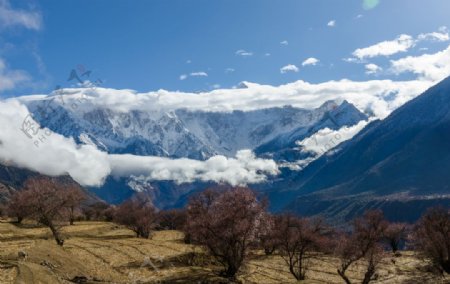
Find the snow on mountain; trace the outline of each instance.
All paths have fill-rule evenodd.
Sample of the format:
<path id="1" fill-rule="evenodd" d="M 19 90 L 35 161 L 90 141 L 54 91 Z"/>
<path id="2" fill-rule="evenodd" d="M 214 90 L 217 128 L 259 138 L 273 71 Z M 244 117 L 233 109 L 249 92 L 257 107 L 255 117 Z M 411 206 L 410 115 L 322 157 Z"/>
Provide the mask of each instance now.
<path id="1" fill-rule="evenodd" d="M 330 129 L 334 131 L 355 125 L 364 120 L 368 117 L 347 101 L 327 101 L 317 108 L 301 108 L 289 106 L 243 111 L 239 110 L 229 111 L 204 111 L 189 109 L 163 109 L 151 108 L 147 110 L 141 107 L 131 109 L 127 106 L 122 108 L 120 101 L 102 106 L 97 95 L 87 96 L 85 92 L 68 89 L 57 95 L 27 96 L 19 99 L 28 107 L 34 118 L 41 126 L 68 137 L 73 137 L 78 144 L 94 145 L 110 154 L 131 154 L 141 156 L 155 156 L 171 158 L 187 158 L 205 161 L 217 155 L 233 158 L 244 149 L 254 150 L 257 156 L 275 160 L 279 166 L 299 170 L 298 165 L 307 164 L 318 156 L 298 145 L 299 141 L 312 137 L 321 130 Z M 110 179 L 99 189 L 93 190 L 102 198 L 111 202 L 119 202 L 135 191 L 144 192 L 153 197 L 156 205 L 162 207 L 176 205 L 178 198 L 186 198 L 190 191 L 200 188 L 207 184 L 198 184 L 194 186 L 180 185 L 172 181 L 151 180 L 131 175 L 127 178 Z"/>
<path id="2" fill-rule="evenodd" d="M 44 96 L 24 99 L 34 117 L 41 125 L 67 137 L 73 137 L 79 143 L 94 144 L 99 148 L 110 153 L 127 153 L 139 155 L 164 156 L 177 158 L 184 157 L 203 160 L 218 154 L 233 157 L 240 149 L 256 149 L 262 145 L 272 144 L 276 149 L 279 142 L 283 140 L 280 145 L 285 147 L 292 146 L 295 141 L 303 139 L 323 128 L 328 127 L 332 129 L 353 125 L 368 118 L 345 100 L 341 105 L 334 101 L 330 101 L 315 109 L 304 109 L 287 106 L 250 111 L 212 112 L 194 111 L 183 109 L 169 111 L 153 110 L 146 111 L 142 110 L 121 111 L 117 109 L 102 108 L 85 98 L 70 93 L 59 96 Z"/>

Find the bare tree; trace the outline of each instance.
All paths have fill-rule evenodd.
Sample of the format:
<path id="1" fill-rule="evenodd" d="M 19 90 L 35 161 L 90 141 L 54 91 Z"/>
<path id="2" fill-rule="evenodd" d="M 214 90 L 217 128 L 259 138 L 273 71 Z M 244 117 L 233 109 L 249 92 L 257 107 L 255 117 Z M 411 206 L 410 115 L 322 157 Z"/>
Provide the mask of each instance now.
<path id="1" fill-rule="evenodd" d="M 163 210 L 159 212 L 158 213 L 158 225 L 160 229 L 171 230 L 181 230 L 183 229 L 186 222 L 186 214 L 185 210 L 179 209 L 172 209 L 170 210 Z"/>
<path id="2" fill-rule="evenodd" d="M 280 252 L 281 255 L 288 265 L 290 273 L 298 280 L 303 280 L 306 278 L 306 274 L 311 258 L 315 257 L 317 252 L 318 252 L 327 245 L 327 231 L 322 221 L 297 217 L 292 215 L 286 214 L 281 217 L 278 221 L 276 228 L 278 235 L 277 239 Z"/>
<path id="3" fill-rule="evenodd" d="M 346 273 L 349 267 L 356 262 L 366 260 L 366 271 L 362 283 L 366 284 L 375 279 L 376 277 L 376 269 L 381 259 L 382 251 L 380 244 L 387 226 L 387 222 L 384 220 L 383 213 L 379 210 L 374 211 L 367 211 L 363 217 L 355 219 L 353 226 L 353 230 L 351 234 L 343 233 L 338 242 L 336 252 L 340 260 L 340 265 L 337 271 L 343 280 L 348 284 L 352 283 Z"/>
<path id="4" fill-rule="evenodd" d="M 64 185 L 53 179 L 45 177 L 38 177 L 27 180 L 23 190 L 18 193 L 25 204 L 26 210 L 29 210 L 30 216 L 32 218 L 50 229 L 57 244 L 63 246 L 64 241 L 60 234 L 60 229 L 62 228 L 63 212 L 69 201 L 67 193 Z"/>
<path id="5" fill-rule="evenodd" d="M 393 253 L 396 253 L 400 248 L 401 243 L 405 241 L 407 236 L 407 224 L 401 223 L 390 223 L 387 227 L 384 233 L 383 238 L 387 244 L 388 244 L 391 249 Z"/>
<path id="6" fill-rule="evenodd" d="M 23 220 L 25 218 L 30 216 L 31 215 L 30 208 L 28 202 L 28 200 L 26 200 L 26 195 L 22 194 L 22 192 L 21 191 L 17 191 L 12 197 L 8 204 L 7 211 L 8 216 L 12 218 L 16 218 L 16 223 L 20 224 Z"/>
<path id="7" fill-rule="evenodd" d="M 82 202 L 86 199 L 86 194 L 82 191 L 80 187 L 76 186 L 69 186 L 71 187 L 67 188 L 65 193 L 67 201 L 66 206 L 65 206 L 69 221 L 70 225 L 73 225 L 74 223 L 77 212 L 80 211 L 80 207 Z"/>
<path id="8" fill-rule="evenodd" d="M 278 234 L 276 226 L 278 216 L 275 216 L 265 212 L 262 216 L 261 221 L 261 227 L 258 236 L 259 241 L 259 245 L 264 251 L 266 255 L 272 255 L 278 246 L 278 242 L 277 238 Z"/>
<path id="9" fill-rule="evenodd" d="M 95 220 L 98 221 L 112 221 L 112 216 L 108 216 L 106 215 L 110 215 L 112 209 L 110 209 L 111 206 L 104 202 L 99 201 L 91 204 L 87 204 L 82 206 L 81 209 L 82 213 L 87 221 Z"/>
<path id="10" fill-rule="evenodd" d="M 436 207 L 428 210 L 417 223 L 414 229 L 413 237 L 413 241 L 416 249 L 420 251 L 422 255 L 430 259 L 435 267 L 442 273 L 450 273 L 450 214 L 449 210 L 442 207 Z"/>
<path id="11" fill-rule="evenodd" d="M 256 240 L 258 232 L 260 228 L 260 220 L 265 208 L 257 199 L 253 191 L 247 188 L 238 187 L 225 190 L 207 190 L 191 199 L 187 207 L 187 211 L 188 217 L 185 231 L 190 237 L 192 242 L 203 245 L 208 249 L 211 254 L 224 268 L 223 275 L 229 278 L 233 279 L 246 259 L 249 248 Z"/>
<path id="12" fill-rule="evenodd" d="M 149 238 L 151 231 L 155 225 L 157 214 L 156 210 L 149 199 L 145 198 L 138 200 L 138 198 L 127 200 L 117 207 L 115 214 L 114 221 L 119 224 L 123 225 L 135 232 L 137 237 Z"/>

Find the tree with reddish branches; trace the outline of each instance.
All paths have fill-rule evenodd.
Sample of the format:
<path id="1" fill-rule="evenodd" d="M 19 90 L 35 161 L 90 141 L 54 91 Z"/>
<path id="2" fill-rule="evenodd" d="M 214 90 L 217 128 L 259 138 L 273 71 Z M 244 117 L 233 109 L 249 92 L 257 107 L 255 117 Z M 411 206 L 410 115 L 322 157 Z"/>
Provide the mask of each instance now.
<path id="1" fill-rule="evenodd" d="M 441 273 L 450 273 L 450 211 L 441 207 L 436 207 L 428 210 L 417 223 L 414 229 L 413 236 L 413 243 L 415 248 L 425 257 L 431 260 L 434 267 Z"/>
<path id="2" fill-rule="evenodd" d="M 408 225 L 403 223 L 389 223 L 384 233 L 383 238 L 386 243 L 391 249 L 394 254 L 400 249 L 400 245 L 404 242 L 406 241 L 407 235 L 407 231 Z"/>
<path id="3" fill-rule="evenodd" d="M 261 228 L 258 235 L 259 247 L 263 249 L 266 255 L 272 255 L 277 248 L 278 244 L 278 239 L 277 241 L 278 234 L 276 226 L 278 217 L 266 212 L 263 213 L 261 220 Z"/>
<path id="4" fill-rule="evenodd" d="M 30 216 L 31 214 L 30 209 L 28 205 L 28 201 L 26 195 L 22 194 L 19 190 L 11 198 L 7 206 L 7 215 L 12 218 L 16 218 L 16 223 L 20 224 L 25 218 Z"/>
<path id="5" fill-rule="evenodd" d="M 187 207 L 187 222 L 185 231 L 190 237 L 192 242 L 206 247 L 210 253 L 224 268 L 222 275 L 233 280 L 246 259 L 250 247 L 257 241 L 258 232 L 261 226 L 261 219 L 265 208 L 263 204 L 259 202 L 254 192 L 248 188 L 238 187 L 224 190 L 214 189 L 207 190 L 196 196 L 191 199 Z"/>
<path id="6" fill-rule="evenodd" d="M 383 251 L 380 242 L 381 242 L 388 224 L 380 210 L 375 210 L 371 211 L 368 211 L 361 217 L 354 220 L 352 233 L 342 233 L 337 243 L 336 254 L 340 261 L 340 265 L 337 271 L 340 276 L 347 284 L 351 284 L 351 281 L 346 274 L 349 267 L 356 262 L 361 261 L 365 261 L 366 265 L 366 269 L 362 283 L 367 284 L 376 278 L 376 270 L 382 256 Z"/>
<path id="7" fill-rule="evenodd" d="M 86 201 L 86 195 L 81 189 L 79 186 L 71 186 L 67 188 L 65 193 L 67 201 L 67 203 L 65 207 L 66 209 L 66 213 L 68 217 L 70 225 L 73 225 L 75 220 L 76 215 L 78 211 L 81 211 L 81 204 L 85 199 Z"/>
<path id="8" fill-rule="evenodd" d="M 44 177 L 35 177 L 26 181 L 24 189 L 16 193 L 18 197 L 14 197 L 22 201 L 20 208 L 22 208 L 28 212 L 30 217 L 50 229 L 57 244 L 61 246 L 63 245 L 64 241 L 60 233 L 64 219 L 64 211 L 69 202 L 68 192 L 65 188 L 65 185 L 52 178 Z"/>
<path id="9" fill-rule="evenodd" d="M 126 201 L 119 205 L 115 211 L 114 220 L 117 223 L 125 226 L 131 230 L 135 232 L 137 237 L 149 238 L 152 231 L 155 225 L 157 217 L 157 212 L 151 201 L 147 198 L 137 196 L 136 198 L 130 199 Z"/>
<path id="10" fill-rule="evenodd" d="M 186 214 L 185 210 L 179 209 L 172 209 L 170 210 L 163 210 L 159 212 L 158 213 L 158 225 L 159 229 L 170 230 L 183 230 L 184 226 L 186 222 Z"/>
<path id="11" fill-rule="evenodd" d="M 276 231 L 278 243 L 278 247 L 281 255 L 289 267 L 289 270 L 294 277 L 298 280 L 302 280 L 306 279 L 306 273 L 308 269 L 309 262 L 312 258 L 316 257 L 319 252 L 328 246 L 329 241 L 327 236 L 330 232 L 321 220 L 317 219 L 316 220 L 298 217 L 288 214 L 284 214 L 277 220 Z"/>

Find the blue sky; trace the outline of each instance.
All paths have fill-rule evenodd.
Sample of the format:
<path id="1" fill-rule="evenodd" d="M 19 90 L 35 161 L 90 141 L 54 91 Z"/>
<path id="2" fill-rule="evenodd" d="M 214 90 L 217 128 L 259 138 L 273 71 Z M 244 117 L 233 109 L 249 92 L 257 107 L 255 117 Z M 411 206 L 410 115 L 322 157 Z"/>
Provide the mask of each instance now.
<path id="1" fill-rule="evenodd" d="M 413 56 L 440 51 L 449 46 L 447 41 L 425 40 L 416 43 L 405 52 L 400 52 L 387 56 L 371 57 L 358 63 L 346 62 L 342 58 L 350 58 L 356 49 L 395 39 L 403 34 L 417 38 L 419 34 L 437 32 L 443 26 L 450 27 L 450 2 L 446 0 L 314 0 L 309 1 L 295 0 L 222 0 L 136 0 L 132 1 L 118 0 L 14 1 L 0 0 L 0 5 L 10 10 L 32 15 L 31 22 L 10 23 L 11 18 L 0 20 L 0 58 L 5 64 L 4 71 L 25 76 L 25 80 L 17 80 L 13 87 L 0 89 L 1 97 L 49 92 L 57 85 L 68 85 L 67 78 L 71 69 L 80 64 L 94 71 L 92 75 L 102 79 L 106 87 L 134 89 L 141 92 L 161 89 L 189 91 L 204 91 L 219 87 L 230 88 L 242 81 L 249 81 L 263 84 L 278 85 L 300 80 L 316 83 L 346 78 L 358 81 L 387 78 L 397 80 L 414 77 L 411 73 L 393 74 L 389 72 L 377 72 L 367 75 L 366 64 L 375 64 L 384 70 L 390 61 L 409 55 Z M 303 61 L 312 57 L 320 61 L 314 65 L 301 66 Z M 291 72 L 280 73 L 281 67 L 295 65 L 288 68 Z M 180 80 L 181 75 L 187 75 L 185 80 Z"/>

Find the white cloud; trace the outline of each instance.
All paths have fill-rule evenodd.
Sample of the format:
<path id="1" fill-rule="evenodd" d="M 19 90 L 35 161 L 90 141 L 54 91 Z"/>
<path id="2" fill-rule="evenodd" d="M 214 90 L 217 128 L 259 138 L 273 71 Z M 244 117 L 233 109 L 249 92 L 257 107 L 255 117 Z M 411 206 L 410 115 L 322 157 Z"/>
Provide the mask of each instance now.
<path id="1" fill-rule="evenodd" d="M 409 51 L 408 50 L 415 45 L 415 40 L 410 35 L 402 34 L 394 40 L 390 41 L 384 41 L 368 47 L 356 49 L 352 55 L 361 60 L 363 59 L 376 57 L 379 56 L 389 56 L 397 53 Z"/>
<path id="2" fill-rule="evenodd" d="M 19 70 L 9 70 L 5 62 L 1 57 L 0 60 L 0 91 L 10 90 L 15 88 L 19 85 L 30 81 L 30 77 L 29 76 L 26 72 Z"/>
<path id="3" fill-rule="evenodd" d="M 183 74 L 179 76 L 179 80 L 184 80 L 188 79 L 189 75 L 191 77 L 206 77 L 209 75 L 205 72 L 201 71 L 197 72 L 192 72 L 189 74 Z"/>
<path id="4" fill-rule="evenodd" d="M 159 157 L 126 155 L 109 155 L 90 145 L 77 145 L 72 138 L 67 138 L 59 134 L 54 133 L 47 129 L 38 129 L 36 136 L 30 132 L 31 139 L 21 130 L 25 122 L 36 123 L 29 117 L 27 108 L 14 98 L 6 101 L 0 101 L 0 124 L 2 128 L 0 135 L 0 159 L 2 163 L 27 168 L 48 175 L 54 176 L 68 174 L 79 183 L 86 186 L 100 186 L 109 174 L 120 177 L 139 176 L 151 180 L 172 180 L 180 183 L 198 180 L 205 181 L 225 182 L 235 185 L 265 181 L 266 175 L 275 175 L 279 172 L 275 161 L 256 158 L 252 152 L 248 150 L 238 151 L 235 158 L 229 158 L 222 156 L 215 156 L 205 161 L 200 161 L 189 159 L 171 159 Z"/>
<path id="5" fill-rule="evenodd" d="M 239 56 L 246 57 L 253 56 L 253 52 L 251 52 L 241 49 L 242 50 L 238 50 L 234 53 Z"/>
<path id="6" fill-rule="evenodd" d="M 39 30 L 42 24 L 42 18 L 40 13 L 36 11 L 15 10 L 11 6 L 8 0 L 0 0 L 0 27 L 7 27 L 20 26 L 28 29 Z"/>
<path id="7" fill-rule="evenodd" d="M 283 40 L 285 41 L 281 41 L 280 44 L 283 45 L 287 46 L 289 44 L 287 40 Z"/>
<path id="8" fill-rule="evenodd" d="M 240 185 L 250 183 L 258 183 L 266 180 L 266 175 L 274 175 L 278 174 L 278 167 L 273 160 L 259 159 L 249 150 L 241 150 L 236 153 L 236 158 L 229 158 L 220 155 L 212 157 L 205 161 L 200 161 L 188 159 L 180 159 L 172 160 L 167 158 L 129 155 L 110 155 L 109 158 L 111 165 L 113 175 L 116 176 L 126 177 L 132 175 L 151 180 L 173 180 L 180 183 L 187 182 L 202 181 L 226 182 L 232 185 Z"/>
<path id="9" fill-rule="evenodd" d="M 207 77 L 208 75 L 207 73 L 203 71 L 198 71 L 200 72 L 194 72 L 190 73 L 190 76 L 195 77 Z"/>
<path id="10" fill-rule="evenodd" d="M 439 28 L 438 32 L 424 33 L 420 34 L 418 37 L 418 41 L 428 40 L 433 41 L 443 42 L 448 41 L 450 40 L 449 33 L 447 27 L 444 26 Z"/>
<path id="11" fill-rule="evenodd" d="M 264 57 L 265 56 L 268 57 L 272 55 L 269 53 L 265 53 Z"/>
<path id="12" fill-rule="evenodd" d="M 364 15 L 360 14 L 356 16 L 356 19 L 360 19 L 364 17 L 362 16 Z"/>
<path id="13" fill-rule="evenodd" d="M 299 71 L 298 67 L 292 64 L 289 64 L 285 66 L 281 68 L 280 67 L 280 71 L 283 75 L 284 74 L 288 72 L 297 72 Z"/>
<path id="14" fill-rule="evenodd" d="M 77 100 L 81 100 L 79 111 L 90 110 L 97 107 L 109 108 L 116 111 L 127 112 L 133 110 L 142 110 L 169 111 L 179 109 L 183 109 L 220 112 L 227 112 L 235 110 L 241 110 L 245 111 L 290 105 L 297 107 L 310 109 L 318 107 L 328 100 L 346 100 L 362 111 L 369 110 L 377 116 L 382 118 L 407 101 L 413 98 L 435 83 L 435 81 L 414 80 L 408 81 L 376 80 L 366 81 L 352 81 L 344 79 L 337 81 L 331 81 L 315 84 L 307 82 L 301 80 L 283 85 L 278 86 L 262 85 L 244 81 L 245 88 L 221 89 L 207 92 L 195 93 L 161 90 L 145 93 L 138 93 L 132 90 L 123 89 L 123 90 L 100 88 L 92 89 L 84 88 L 62 89 L 63 99 L 69 104 Z M 43 99 L 45 95 L 21 96 L 18 100 Z"/>
<path id="15" fill-rule="evenodd" d="M 395 54 L 409 51 L 413 47 L 418 43 L 422 41 L 433 41 L 442 42 L 449 41 L 450 38 L 447 27 L 444 26 L 439 28 L 437 32 L 425 33 L 420 34 L 415 38 L 409 35 L 405 34 L 400 35 L 396 39 L 389 41 L 383 41 L 368 47 L 356 49 L 352 54 L 357 58 L 349 58 L 344 60 L 351 62 L 358 62 L 358 61 L 379 56 L 390 56 Z"/>
<path id="16" fill-rule="evenodd" d="M 313 57 L 312 57 L 310 58 L 309 58 L 302 62 L 302 66 L 312 65 L 315 66 L 319 61 L 319 60 Z"/>
<path id="17" fill-rule="evenodd" d="M 410 56 L 396 60 L 391 60 L 391 71 L 397 74 L 408 72 L 418 75 L 421 80 L 437 81 L 441 80 L 450 75 L 450 45 L 448 48 L 442 51 L 432 54 L 426 54 L 418 56 Z"/>
<path id="18" fill-rule="evenodd" d="M 99 151 L 95 147 L 86 145 L 80 146 L 76 145 L 74 141 L 58 134 L 52 133 L 48 130 L 40 129 L 36 135 L 29 138 L 21 129 L 26 122 L 34 122 L 28 115 L 28 111 L 26 107 L 15 100 L 10 100 L 6 101 L 0 101 L 0 125 L 2 125 L 2 130 L 0 133 L 0 157 L 2 163 L 11 164 L 23 167 L 49 175 L 55 176 L 58 175 L 69 174 L 77 181 L 85 185 L 100 185 L 103 181 L 103 179 L 110 171 L 109 165 L 107 161 L 107 154 Z"/>
<path id="19" fill-rule="evenodd" d="M 366 73 L 370 75 L 380 73 L 378 72 L 382 71 L 382 68 L 375 64 L 371 63 L 372 64 L 367 64 L 365 65 Z"/>
<path id="20" fill-rule="evenodd" d="M 359 123 L 353 126 L 344 126 L 338 130 L 334 130 L 327 128 L 322 129 L 317 132 L 311 136 L 300 141 L 296 141 L 296 145 L 301 146 L 301 150 L 305 152 L 312 152 L 318 155 L 315 158 L 319 157 L 330 150 L 334 148 L 343 142 L 351 139 L 365 127 L 370 121 L 360 121 Z"/>
<path id="21" fill-rule="evenodd" d="M 335 27 L 336 25 L 336 21 L 334 20 L 332 20 L 328 22 L 327 25 L 329 27 Z"/>

